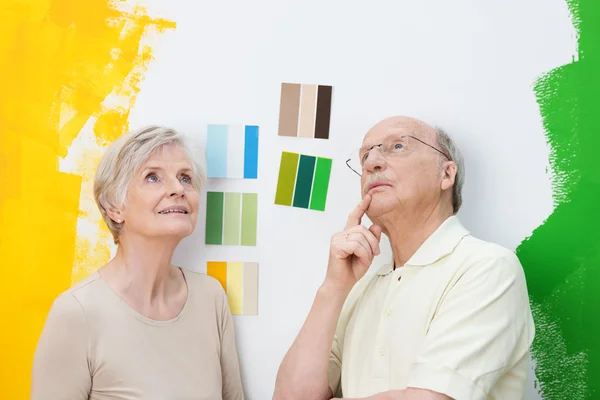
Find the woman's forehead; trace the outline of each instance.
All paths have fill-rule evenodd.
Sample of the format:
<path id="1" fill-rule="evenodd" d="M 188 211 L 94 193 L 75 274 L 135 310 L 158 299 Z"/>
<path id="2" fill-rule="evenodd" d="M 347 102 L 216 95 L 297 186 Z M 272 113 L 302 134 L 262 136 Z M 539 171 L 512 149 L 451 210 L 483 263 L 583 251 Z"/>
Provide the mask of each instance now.
<path id="1" fill-rule="evenodd" d="M 189 156 L 186 150 L 182 147 L 176 144 L 167 144 L 155 150 L 145 162 L 145 164 L 157 161 L 180 162 L 185 162 L 190 163 Z"/>

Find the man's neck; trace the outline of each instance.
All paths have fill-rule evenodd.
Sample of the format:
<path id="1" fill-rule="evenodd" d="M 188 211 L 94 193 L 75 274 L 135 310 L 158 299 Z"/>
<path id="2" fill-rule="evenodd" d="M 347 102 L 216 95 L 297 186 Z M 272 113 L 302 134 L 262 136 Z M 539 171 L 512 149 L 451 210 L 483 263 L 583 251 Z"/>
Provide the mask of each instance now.
<path id="1" fill-rule="evenodd" d="M 381 222 L 383 226 L 384 231 L 388 236 L 393 253 L 395 268 L 402 267 L 417 251 L 421 246 L 440 226 L 445 221 L 452 215 L 452 212 L 435 207 L 432 211 L 427 211 L 419 213 L 414 211 L 393 213 L 383 218 Z"/>

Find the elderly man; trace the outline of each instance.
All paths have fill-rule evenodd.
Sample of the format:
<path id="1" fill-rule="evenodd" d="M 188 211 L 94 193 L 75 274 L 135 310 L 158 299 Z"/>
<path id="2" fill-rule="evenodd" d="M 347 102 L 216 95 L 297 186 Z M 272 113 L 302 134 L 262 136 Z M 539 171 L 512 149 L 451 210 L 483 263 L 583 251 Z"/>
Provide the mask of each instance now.
<path id="1" fill-rule="evenodd" d="M 333 235 L 326 278 L 317 293 L 311 310 L 298 336 L 283 360 L 277 376 L 274 399 L 326 400 L 335 396 L 347 399 L 476 399 L 515 400 L 524 399 L 529 365 L 529 348 L 535 335 L 523 269 L 513 252 L 471 236 L 455 215 L 461 206 L 464 171 L 462 156 L 452 140 L 442 131 L 413 118 L 393 117 L 378 123 L 366 135 L 354 169 L 361 176 L 362 200 L 350 215 L 344 231 Z M 393 253 L 393 263 L 383 266 L 374 274 L 365 275 L 379 249 L 381 233 L 389 237 Z M 360 224 L 365 212 L 374 224 L 368 229 Z"/>

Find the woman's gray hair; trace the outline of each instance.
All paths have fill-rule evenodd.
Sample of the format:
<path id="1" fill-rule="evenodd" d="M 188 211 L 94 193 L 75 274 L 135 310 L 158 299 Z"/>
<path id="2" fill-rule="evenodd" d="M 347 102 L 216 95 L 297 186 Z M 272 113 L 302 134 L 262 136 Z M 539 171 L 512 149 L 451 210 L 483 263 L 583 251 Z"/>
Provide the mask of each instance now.
<path id="1" fill-rule="evenodd" d="M 104 220 L 114 239 L 115 244 L 119 244 L 119 234 L 123 225 L 112 220 L 106 211 L 112 208 L 122 208 L 126 203 L 126 196 L 132 177 L 153 154 L 165 145 L 176 144 L 186 152 L 192 166 L 193 175 L 192 182 L 195 188 L 199 193 L 205 182 L 206 178 L 204 169 L 197 163 L 186 138 L 180 133 L 173 129 L 159 126 L 150 126 L 127 133 L 119 138 L 109 146 L 101 159 L 94 176 L 94 197 Z"/>
<path id="2" fill-rule="evenodd" d="M 455 142 L 451 138 L 443 129 L 436 127 L 435 129 L 438 143 L 442 151 L 448 155 L 452 161 L 456 164 L 457 170 L 454 183 L 452 197 L 453 208 L 455 214 L 459 211 L 462 205 L 462 190 L 465 178 L 465 169 L 463 156 Z"/>

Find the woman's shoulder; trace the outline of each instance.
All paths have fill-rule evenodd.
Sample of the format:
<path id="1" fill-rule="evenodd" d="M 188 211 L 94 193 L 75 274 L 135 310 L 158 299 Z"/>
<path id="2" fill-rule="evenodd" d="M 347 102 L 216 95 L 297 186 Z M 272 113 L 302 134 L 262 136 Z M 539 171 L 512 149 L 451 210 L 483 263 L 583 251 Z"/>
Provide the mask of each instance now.
<path id="1" fill-rule="evenodd" d="M 49 312 L 48 318 L 60 321 L 67 326 L 72 325 L 78 325 L 86 321 L 85 303 L 87 303 L 90 293 L 93 289 L 94 285 L 98 278 L 97 273 L 93 273 L 60 294 L 55 298 Z"/>
<path id="2" fill-rule="evenodd" d="M 191 290 L 198 291 L 198 290 L 208 295 L 219 297 L 224 296 L 225 294 L 224 288 L 218 280 L 204 273 L 199 272 L 184 268 L 180 267 L 183 272 L 185 276 L 186 281 Z"/>
<path id="3" fill-rule="evenodd" d="M 101 278 L 100 277 L 97 271 L 91 274 L 87 277 L 76 283 L 70 288 L 64 292 L 58 297 L 68 297 L 73 298 L 83 305 L 98 295 L 98 285 Z"/>

